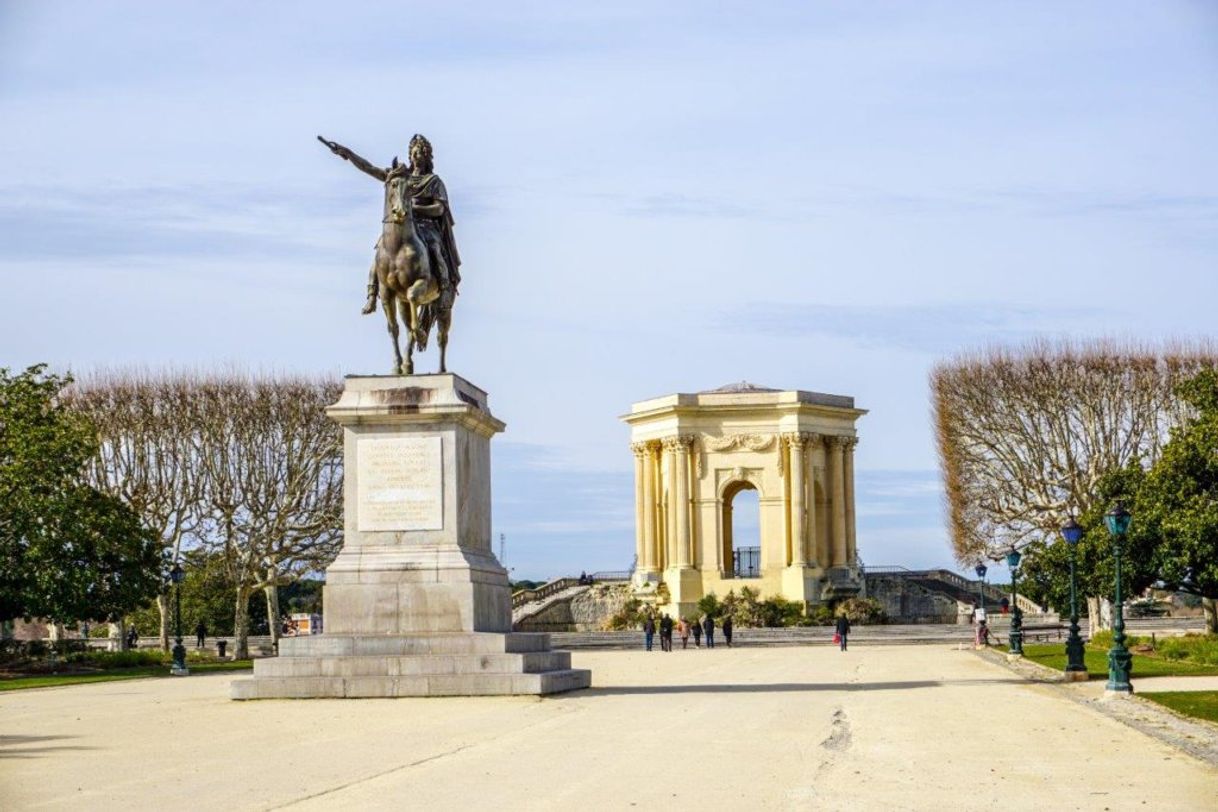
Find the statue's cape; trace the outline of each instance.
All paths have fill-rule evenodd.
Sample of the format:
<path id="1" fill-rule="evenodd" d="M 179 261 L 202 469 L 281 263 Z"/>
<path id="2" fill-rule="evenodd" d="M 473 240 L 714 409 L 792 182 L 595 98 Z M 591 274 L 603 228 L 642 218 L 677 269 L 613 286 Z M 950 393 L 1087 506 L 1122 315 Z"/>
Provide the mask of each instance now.
<path id="1" fill-rule="evenodd" d="M 443 244 L 447 252 L 450 269 L 455 273 L 460 264 L 460 259 L 453 232 L 454 219 L 444 183 L 439 176 L 434 174 L 412 175 L 407 176 L 407 186 L 412 198 L 430 198 L 444 203 L 444 213 L 439 222 Z"/>

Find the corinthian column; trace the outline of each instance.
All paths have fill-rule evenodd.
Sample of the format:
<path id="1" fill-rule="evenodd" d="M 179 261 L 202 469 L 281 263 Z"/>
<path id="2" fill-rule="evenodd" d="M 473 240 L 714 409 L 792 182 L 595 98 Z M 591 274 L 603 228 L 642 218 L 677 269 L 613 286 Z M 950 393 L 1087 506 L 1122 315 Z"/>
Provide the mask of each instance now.
<path id="1" fill-rule="evenodd" d="M 822 436 L 815 433 L 810 433 L 806 444 L 805 459 L 808 470 L 805 487 L 807 512 L 806 533 L 808 537 L 806 558 L 808 562 L 814 566 L 821 562 L 822 557 L 818 547 L 819 543 L 818 522 L 823 521 L 819 514 L 816 496 L 816 459 L 822 443 Z"/>
<path id="2" fill-rule="evenodd" d="M 688 570 L 691 565 L 691 542 L 689 542 L 689 444 L 694 438 L 683 435 L 676 437 L 665 438 L 664 449 L 669 457 L 669 524 L 675 556 L 676 564 L 681 570 Z"/>
<path id="3" fill-rule="evenodd" d="M 845 506 L 846 538 L 847 557 L 845 563 L 849 565 L 854 565 L 857 559 L 856 540 L 854 474 L 854 449 L 858 442 L 858 437 L 851 437 L 846 440 L 844 451 Z"/>
<path id="4" fill-rule="evenodd" d="M 652 457 L 653 442 L 639 443 L 642 448 L 641 452 L 642 464 L 642 483 L 643 496 L 642 500 L 643 518 L 642 526 L 643 544 L 642 566 L 646 572 L 653 573 L 657 570 L 656 519 L 656 504 L 655 469 Z"/>
<path id="5" fill-rule="evenodd" d="M 832 479 L 833 485 L 831 507 L 833 536 L 832 545 L 833 554 L 832 566 L 844 566 L 847 562 L 846 512 L 845 499 L 844 448 L 847 437 L 833 436 L 830 440 Z"/>
<path id="6" fill-rule="evenodd" d="M 789 510 L 791 533 L 791 565 L 802 568 L 807 564 L 804 515 L 806 499 L 804 479 L 805 464 L 803 453 L 808 434 L 795 432 L 782 436 L 789 449 L 790 457 L 790 501 Z"/>
<path id="7" fill-rule="evenodd" d="M 646 458 L 646 443 L 631 443 L 631 450 L 635 459 L 636 543 L 636 570 L 646 571 L 646 526 L 645 509 L 647 498 L 645 456 Z"/>

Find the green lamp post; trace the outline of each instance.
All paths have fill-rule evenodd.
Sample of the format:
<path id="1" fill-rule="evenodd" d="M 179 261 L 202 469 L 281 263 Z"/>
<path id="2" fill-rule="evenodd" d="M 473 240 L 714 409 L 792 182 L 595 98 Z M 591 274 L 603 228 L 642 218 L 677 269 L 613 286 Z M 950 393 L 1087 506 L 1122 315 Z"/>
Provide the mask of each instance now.
<path id="1" fill-rule="evenodd" d="M 1112 693 L 1128 694 L 1133 692 L 1130 680 L 1132 665 L 1132 656 L 1125 645 L 1125 640 L 1121 586 L 1121 551 L 1131 520 L 1131 515 L 1125 508 L 1122 502 L 1118 501 L 1104 516 L 1105 523 L 1113 541 L 1113 549 L 1115 564 L 1115 581 L 1113 643 L 1108 653 L 1109 676 L 1105 691 Z"/>
<path id="2" fill-rule="evenodd" d="M 1006 557 L 1006 562 L 1011 572 L 1012 584 L 1011 611 L 1012 618 L 1009 635 L 1009 651 L 1010 655 L 1019 657 L 1023 656 L 1022 643 L 1023 638 L 1022 625 L 1022 612 L 1018 605 L 1017 598 L 1017 576 L 1019 563 L 1022 555 L 1013 547 Z"/>
<path id="3" fill-rule="evenodd" d="M 1065 671 L 1068 680 L 1087 680 L 1087 675 L 1084 653 L 1084 645 L 1079 632 L 1076 581 L 1076 546 L 1083 536 L 1085 531 L 1071 516 L 1068 521 L 1061 529 L 1061 534 L 1070 549 L 1070 628 L 1066 643 L 1067 664 Z"/>
<path id="4" fill-rule="evenodd" d="M 179 563 L 175 562 L 169 574 L 175 589 L 175 644 L 172 650 L 173 661 L 171 668 L 171 675 L 188 675 L 189 671 L 186 665 L 186 650 L 183 644 L 181 621 L 181 582 L 184 577 L 184 572 Z"/>

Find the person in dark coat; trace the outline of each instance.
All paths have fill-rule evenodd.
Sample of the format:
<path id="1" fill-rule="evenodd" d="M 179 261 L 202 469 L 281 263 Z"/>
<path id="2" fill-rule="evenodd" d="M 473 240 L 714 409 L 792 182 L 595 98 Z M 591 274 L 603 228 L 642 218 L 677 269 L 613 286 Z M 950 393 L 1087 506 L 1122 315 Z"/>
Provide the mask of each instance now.
<path id="1" fill-rule="evenodd" d="M 203 621 L 201 619 L 197 624 L 195 629 L 196 639 L 196 644 L 197 648 L 202 649 L 205 645 L 205 639 L 207 635 L 207 629 Z"/>
<path id="2" fill-rule="evenodd" d="M 656 625 L 652 616 L 646 615 L 643 624 L 643 629 L 645 637 L 645 651 L 651 651 L 653 646 L 653 640 L 656 628 Z"/>
<path id="3" fill-rule="evenodd" d="M 696 648 L 701 647 L 702 628 L 700 619 L 695 618 L 693 622 L 690 624 Z"/>
<path id="4" fill-rule="evenodd" d="M 127 637 L 127 647 L 130 649 L 135 649 L 138 645 L 139 635 L 138 631 L 134 625 L 128 628 Z"/>
<path id="5" fill-rule="evenodd" d="M 732 642 L 732 634 L 733 628 L 731 616 L 729 615 L 723 619 L 721 627 L 723 636 L 727 646 L 731 648 Z"/>
<path id="6" fill-rule="evenodd" d="M 661 647 L 663 651 L 672 652 L 673 627 L 673 621 L 669 615 L 664 613 L 660 622 L 660 627 Z"/>
<path id="7" fill-rule="evenodd" d="M 851 625 L 849 619 L 844 615 L 839 615 L 836 621 L 835 628 L 835 632 L 838 637 L 841 651 L 847 651 L 847 640 Z"/>
<path id="8" fill-rule="evenodd" d="M 713 617 L 708 614 L 705 617 L 703 621 L 703 632 L 705 636 L 707 648 L 714 648 L 714 641 L 713 637 L 714 633 L 715 625 Z"/>

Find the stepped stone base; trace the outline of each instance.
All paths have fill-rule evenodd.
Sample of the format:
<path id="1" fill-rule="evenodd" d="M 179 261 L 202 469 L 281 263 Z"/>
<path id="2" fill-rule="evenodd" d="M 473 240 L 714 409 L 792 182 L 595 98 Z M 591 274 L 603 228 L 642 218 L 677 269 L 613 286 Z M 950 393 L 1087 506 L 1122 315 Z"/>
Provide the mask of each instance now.
<path id="1" fill-rule="evenodd" d="M 570 668 L 570 652 L 550 650 L 546 634 L 447 633 L 427 635 L 393 636 L 364 636 L 326 635 L 281 639 L 279 657 L 254 660 L 254 678 L 232 682 L 231 695 L 234 700 L 285 698 L 340 698 L 551 694 L 591 687 L 591 671 Z"/>

